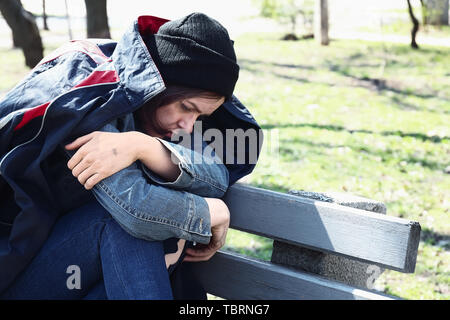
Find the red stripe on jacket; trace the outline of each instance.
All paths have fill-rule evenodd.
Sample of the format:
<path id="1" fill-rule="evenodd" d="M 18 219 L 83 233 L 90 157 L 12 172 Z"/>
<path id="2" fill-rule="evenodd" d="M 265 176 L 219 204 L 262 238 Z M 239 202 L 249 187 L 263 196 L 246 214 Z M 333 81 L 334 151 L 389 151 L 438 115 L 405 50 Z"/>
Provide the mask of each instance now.
<path id="1" fill-rule="evenodd" d="M 119 80 L 117 72 L 114 70 L 107 70 L 105 71 L 93 71 L 89 76 L 74 87 L 74 88 L 78 88 L 93 85 L 110 83 L 114 83 L 118 81 Z"/>
<path id="2" fill-rule="evenodd" d="M 117 73 L 115 70 L 107 70 L 105 71 L 94 71 L 86 78 L 73 88 L 79 88 L 88 86 L 92 85 L 96 85 L 110 83 L 114 83 L 120 80 Z M 15 132 L 23 127 L 33 119 L 44 115 L 46 110 L 51 102 L 46 103 L 41 105 L 33 108 L 29 110 L 24 113 L 22 119 L 18 125 L 14 129 Z"/>
<path id="3" fill-rule="evenodd" d="M 24 113 L 21 121 L 14 129 L 14 131 L 18 130 L 24 126 L 33 119 L 40 116 L 43 116 L 50 103 L 51 102 L 47 102 L 47 103 L 41 105 L 33 108 L 29 110 Z"/>

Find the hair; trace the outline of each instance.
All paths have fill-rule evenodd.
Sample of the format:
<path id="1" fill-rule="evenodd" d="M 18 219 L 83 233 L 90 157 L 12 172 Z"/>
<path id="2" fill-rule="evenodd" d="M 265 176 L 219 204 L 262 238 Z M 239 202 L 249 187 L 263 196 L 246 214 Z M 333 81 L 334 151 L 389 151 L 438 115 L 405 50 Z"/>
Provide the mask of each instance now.
<path id="1" fill-rule="evenodd" d="M 135 117 L 139 126 L 143 129 L 145 128 L 145 124 L 150 122 L 153 128 L 158 129 L 159 125 L 155 115 L 157 110 L 161 107 L 178 101 L 195 97 L 200 97 L 217 101 L 223 98 L 224 96 L 220 94 L 202 89 L 172 84 L 167 84 L 165 90 L 156 96 L 154 97 L 135 112 Z"/>

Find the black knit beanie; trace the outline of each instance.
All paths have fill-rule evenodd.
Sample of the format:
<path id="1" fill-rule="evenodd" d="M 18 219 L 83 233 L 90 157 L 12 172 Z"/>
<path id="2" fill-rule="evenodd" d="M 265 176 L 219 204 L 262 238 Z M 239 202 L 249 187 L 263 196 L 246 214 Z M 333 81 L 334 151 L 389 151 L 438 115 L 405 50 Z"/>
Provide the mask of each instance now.
<path id="1" fill-rule="evenodd" d="M 193 13 L 183 18 L 167 22 L 161 26 L 156 34 L 146 35 L 144 39 L 152 57 L 165 82 L 211 91 L 225 96 L 227 100 L 231 98 L 239 73 L 239 67 L 236 61 L 236 57 L 232 42 L 227 31 L 220 23 L 204 14 L 200 13 Z"/>

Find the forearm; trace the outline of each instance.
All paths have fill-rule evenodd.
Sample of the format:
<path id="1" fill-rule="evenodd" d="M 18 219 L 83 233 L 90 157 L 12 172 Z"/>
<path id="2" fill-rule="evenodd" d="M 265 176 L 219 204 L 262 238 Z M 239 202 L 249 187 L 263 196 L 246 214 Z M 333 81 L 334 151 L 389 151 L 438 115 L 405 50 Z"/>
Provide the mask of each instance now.
<path id="1" fill-rule="evenodd" d="M 139 160 L 150 170 L 169 182 L 176 180 L 181 173 L 178 164 L 174 162 L 175 158 L 172 159 L 170 151 L 160 143 L 160 141 L 148 135 L 135 131 L 131 133 L 133 136 L 133 143 L 136 143 L 136 152 L 137 160 Z"/>
<path id="2" fill-rule="evenodd" d="M 181 172 L 175 181 L 166 179 L 162 176 L 157 176 L 154 174 L 161 175 L 145 165 L 143 165 L 143 170 L 152 181 L 160 185 L 170 188 L 186 191 L 203 197 L 218 198 L 222 198 L 229 186 L 229 177 L 227 168 L 218 157 L 213 154 L 210 156 L 205 155 L 190 149 L 180 144 L 177 144 L 156 138 L 160 142 L 159 147 L 163 146 L 171 166 L 175 166 L 176 162 L 178 167 Z M 153 149 L 146 149 L 144 153 L 153 153 Z"/>

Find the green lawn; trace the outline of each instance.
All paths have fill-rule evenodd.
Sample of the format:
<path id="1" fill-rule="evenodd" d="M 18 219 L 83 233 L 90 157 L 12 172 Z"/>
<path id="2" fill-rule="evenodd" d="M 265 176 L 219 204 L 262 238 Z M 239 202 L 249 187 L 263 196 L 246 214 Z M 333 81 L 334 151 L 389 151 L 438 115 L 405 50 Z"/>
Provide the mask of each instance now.
<path id="1" fill-rule="evenodd" d="M 15 50 L 0 48 L 1 67 L 0 76 L 0 98 L 19 81 L 24 77 L 28 70 L 25 66 L 25 60 L 20 49 L 13 49 Z"/>
<path id="2" fill-rule="evenodd" d="M 310 191 L 344 191 L 385 202 L 389 215 L 420 221 L 422 228 L 422 237 L 415 274 L 403 274 L 393 271 L 385 272 L 377 283 L 377 287 L 391 294 L 410 299 L 449 299 L 450 269 L 450 225 L 449 212 L 450 176 L 444 172 L 450 164 L 450 60 L 450 48 L 424 47 L 420 51 L 412 51 L 408 46 L 357 41 L 333 41 L 329 47 L 318 46 L 312 41 L 290 42 L 278 40 L 280 35 L 253 34 L 237 38 L 235 44 L 242 72 L 235 93 L 252 112 L 265 131 L 265 137 L 279 137 L 279 154 L 264 151 L 255 170 L 247 181 L 253 185 L 280 191 L 299 189 Z M 228 238 L 228 249 L 264 259 L 270 260 L 271 244 L 269 240 L 232 231 Z"/>
<path id="3" fill-rule="evenodd" d="M 265 149 L 256 168 L 246 181 L 253 185 L 280 191 L 299 189 L 310 191 L 344 191 L 385 202 L 389 215 L 420 221 L 422 234 L 415 274 L 403 274 L 392 271 L 385 272 L 376 284 L 377 288 L 406 299 L 450 299 L 450 220 L 449 215 L 450 197 L 450 163 L 450 48 L 420 46 L 422 50 L 412 51 L 408 46 L 358 41 L 334 41 L 327 47 L 318 46 L 312 41 L 279 41 L 280 35 L 270 34 L 246 34 L 234 40 L 241 69 L 240 77 L 235 93 L 250 110 L 265 131 L 266 144 L 278 140 L 279 153 L 271 152 L 269 147 Z M 270 240 L 230 230 L 225 248 L 265 260 L 270 260 L 272 244 Z M 0 97 L 27 73 L 20 50 L 0 49 Z"/>
<path id="4" fill-rule="evenodd" d="M 388 34 L 392 34 L 406 36 L 410 36 L 413 25 L 407 13 L 402 13 L 404 19 L 397 19 L 390 23 L 386 23 L 380 26 L 375 27 L 373 26 L 367 26 L 359 28 L 359 31 L 368 32 Z M 421 20 L 420 22 L 419 29 L 417 36 L 420 37 L 429 37 L 445 39 L 449 40 L 450 36 L 450 26 L 443 26 L 423 25 Z"/>

